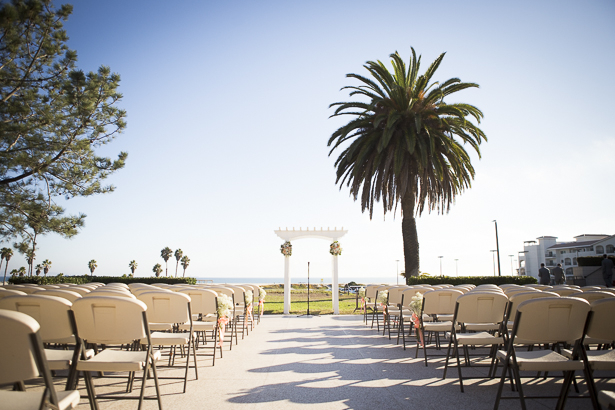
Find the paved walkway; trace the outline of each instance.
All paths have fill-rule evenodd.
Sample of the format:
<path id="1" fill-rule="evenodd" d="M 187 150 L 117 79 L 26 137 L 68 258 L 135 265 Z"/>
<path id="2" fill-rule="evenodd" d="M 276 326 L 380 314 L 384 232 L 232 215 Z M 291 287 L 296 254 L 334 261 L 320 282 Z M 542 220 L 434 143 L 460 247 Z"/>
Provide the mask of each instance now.
<path id="1" fill-rule="evenodd" d="M 476 379 L 467 381 L 465 394 L 460 392 L 455 368 L 450 371 L 448 379 L 442 380 L 444 358 L 430 358 L 428 367 L 424 366 L 421 352 L 418 359 L 414 359 L 414 343 L 406 350 L 363 324 L 361 316 L 328 316 L 318 317 L 266 316 L 254 330 L 230 352 L 225 344 L 223 359 L 217 359 L 213 368 L 210 358 L 199 358 L 199 379 L 195 380 L 192 371 L 186 394 L 181 393 L 183 381 L 161 380 L 164 409 L 292 409 L 296 408 L 325 409 L 363 409 L 376 410 L 398 408 L 435 409 L 459 408 L 466 409 L 492 409 L 495 400 L 497 380 Z M 525 383 L 527 395 L 541 394 L 558 395 L 560 382 L 536 380 Z M 137 401 L 120 401 L 100 400 L 101 409 L 136 409 Z M 556 399 L 528 401 L 528 409 L 547 409 L 555 407 Z M 568 399 L 566 409 L 590 409 L 591 405 L 589 399 Z M 500 409 L 519 409 L 519 400 L 505 400 L 500 405 Z M 464 376 L 486 375 L 487 369 L 464 369 Z M 108 390 L 104 380 L 96 380 L 99 393 Z M 157 409 L 156 401 L 146 401 L 144 409 Z M 615 390 L 615 383 L 601 383 L 599 387 Z M 90 408 L 87 398 L 83 398 L 78 409 Z M 154 394 L 153 381 L 146 390 L 149 396 Z M 160 375 L 168 375 L 170 370 L 160 369 Z M 504 391 L 506 395 L 512 396 L 508 384 Z M 116 379 L 114 390 L 121 386 Z M 585 391 L 584 384 L 580 383 L 581 392 Z M 81 385 L 83 396 L 86 389 Z"/>

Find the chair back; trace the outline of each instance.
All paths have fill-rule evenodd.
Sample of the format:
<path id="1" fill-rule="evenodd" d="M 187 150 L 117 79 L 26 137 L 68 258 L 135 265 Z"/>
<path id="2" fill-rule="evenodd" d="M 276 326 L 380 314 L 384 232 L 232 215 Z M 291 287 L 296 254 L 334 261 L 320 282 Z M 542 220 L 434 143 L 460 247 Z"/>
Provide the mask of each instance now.
<path id="1" fill-rule="evenodd" d="M 232 289 L 234 292 L 234 303 L 237 304 L 243 305 L 245 302 L 245 290 L 243 287 L 232 285 L 226 285 L 226 284 L 222 286 Z"/>
<path id="2" fill-rule="evenodd" d="M 508 298 L 502 293 L 473 291 L 466 294 L 462 295 L 457 298 L 457 313 L 456 320 L 460 323 L 499 323 L 503 321 L 508 302 Z"/>
<path id="3" fill-rule="evenodd" d="M 528 300 L 519 304 L 513 330 L 516 328 L 516 336 L 522 339 L 539 343 L 551 343 L 576 341 L 582 337 L 584 328 L 591 305 L 586 301 L 581 299 L 568 297 L 550 298 L 540 298 Z"/>
<path id="4" fill-rule="evenodd" d="M 578 289 L 574 288 L 565 288 L 561 287 L 563 288 L 554 288 L 549 290 L 549 292 L 551 292 L 559 294 L 561 296 L 569 296 L 572 294 L 577 293 L 580 291 Z"/>
<path id="5" fill-rule="evenodd" d="M 504 290 L 504 292 L 509 298 L 517 294 L 532 292 L 537 293 L 543 292 L 541 290 L 529 287 L 521 287 L 519 288 L 509 288 Z"/>
<path id="6" fill-rule="evenodd" d="M 0 309 L 5 309 L 20 312 L 28 315 L 37 321 L 40 326 L 40 335 L 44 343 L 53 343 L 57 341 L 62 341 L 74 335 L 73 328 L 70 320 L 69 313 L 71 309 L 72 303 L 66 299 L 57 296 L 41 295 L 37 293 L 36 295 L 18 296 L 12 296 L 0 300 Z"/>
<path id="7" fill-rule="evenodd" d="M 24 296 L 28 294 L 19 290 L 13 289 L 4 289 L 4 290 L 0 292 L 0 299 L 11 296 L 18 296 L 16 295 Z"/>
<path id="8" fill-rule="evenodd" d="M 440 290 L 435 290 L 429 291 L 424 294 L 423 313 L 430 315 L 454 314 L 457 298 L 463 294 L 463 292 L 453 289 L 442 289 Z"/>
<path id="9" fill-rule="evenodd" d="M 525 285 L 525 286 L 541 290 L 545 290 L 550 289 L 553 287 L 549 285 L 536 284 L 532 284 L 530 285 Z"/>
<path id="10" fill-rule="evenodd" d="M 94 297 L 103 296 L 101 297 L 107 296 L 122 297 L 132 299 L 137 299 L 134 295 L 127 291 L 120 290 L 116 291 L 112 290 L 104 290 L 100 289 L 99 291 L 98 289 L 91 292 L 84 296 L 82 297 Z"/>
<path id="11" fill-rule="evenodd" d="M 375 301 L 377 289 L 382 285 L 367 285 L 365 288 L 365 296 L 366 300 L 367 298 L 371 300 L 372 302 L 374 299 Z"/>
<path id="12" fill-rule="evenodd" d="M 90 343 L 107 344 L 128 344 L 135 340 L 140 340 L 147 337 L 146 326 L 147 315 L 145 313 L 148 307 L 139 300 L 113 296 L 91 296 L 76 300 L 72 308 L 75 315 L 79 336 Z"/>
<path id="13" fill-rule="evenodd" d="M 396 306 L 401 303 L 402 299 L 402 296 L 403 292 L 407 290 L 407 288 L 401 286 L 397 287 L 396 285 L 396 287 L 389 289 L 388 304 Z"/>
<path id="14" fill-rule="evenodd" d="M 191 319 L 190 310 L 190 306 L 191 298 L 186 294 L 179 292 L 153 291 L 142 293 L 138 299 L 147 305 L 148 319 L 151 323 L 183 323 L 187 322 Z"/>
<path id="15" fill-rule="evenodd" d="M 235 298 L 234 294 L 235 292 L 233 289 L 222 286 L 212 286 L 214 287 L 209 287 L 206 289 L 211 290 L 212 290 L 220 294 L 224 294 L 230 297 L 233 301 L 234 304 Z"/>
<path id="16" fill-rule="evenodd" d="M 40 328 L 39 324 L 30 316 L 21 312 L 5 310 L 0 310 L 0 342 L 0 349 L 3 353 L 0 356 L 0 384 L 10 384 L 35 378 L 39 376 L 36 357 L 33 353 L 33 344 L 32 335 L 37 333 Z"/>
<path id="17" fill-rule="evenodd" d="M 68 290 L 58 289 L 43 289 L 45 290 L 40 290 L 34 293 L 34 295 L 43 295 L 60 297 L 65 299 L 71 302 L 71 303 L 78 299 L 82 297 L 79 293 Z"/>
<path id="18" fill-rule="evenodd" d="M 587 331 L 587 336 L 598 339 L 615 341 L 615 322 L 612 317 L 615 306 L 615 298 L 604 298 L 606 299 L 597 300 L 591 303 L 592 316 Z"/>
<path id="19" fill-rule="evenodd" d="M 508 295 L 509 299 L 508 320 L 512 320 L 515 318 L 517 310 L 519 304 L 527 300 L 535 299 L 540 298 L 559 297 L 559 295 L 555 293 L 549 292 L 534 292 L 530 291 L 528 292 L 520 293 L 516 293 L 512 295 Z"/>
<path id="20" fill-rule="evenodd" d="M 179 292 L 190 296 L 192 312 L 193 314 L 212 315 L 217 315 L 217 293 L 212 290 L 193 288 L 185 288 Z"/>
<path id="21" fill-rule="evenodd" d="M 428 288 L 418 287 L 412 287 L 414 288 L 407 289 L 402 292 L 403 306 L 408 306 L 412 302 L 412 298 L 417 294 L 419 294 L 423 295 L 427 292 L 431 291 L 433 289 Z"/>
<path id="22" fill-rule="evenodd" d="M 610 298 L 615 298 L 615 294 L 609 292 L 599 291 L 588 291 L 586 292 L 579 292 L 568 295 L 568 296 L 573 297 L 581 298 L 586 300 L 591 303 L 597 300 L 605 299 Z"/>

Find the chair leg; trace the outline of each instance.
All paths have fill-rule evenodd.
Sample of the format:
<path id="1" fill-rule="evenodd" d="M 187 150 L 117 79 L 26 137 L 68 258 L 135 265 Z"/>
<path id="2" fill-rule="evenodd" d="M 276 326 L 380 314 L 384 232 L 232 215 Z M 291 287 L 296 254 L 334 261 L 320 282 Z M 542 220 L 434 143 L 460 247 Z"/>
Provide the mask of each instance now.
<path id="1" fill-rule="evenodd" d="M 99 410 L 99 407 L 96 398 L 95 388 L 94 387 L 92 378 L 90 372 L 84 371 L 84 379 L 90 403 L 90 406 L 91 410 Z"/>
<path id="2" fill-rule="evenodd" d="M 459 350 L 458 343 L 455 343 L 455 355 L 457 363 L 458 374 L 461 392 L 463 393 L 464 391 L 462 373 L 459 356 Z"/>

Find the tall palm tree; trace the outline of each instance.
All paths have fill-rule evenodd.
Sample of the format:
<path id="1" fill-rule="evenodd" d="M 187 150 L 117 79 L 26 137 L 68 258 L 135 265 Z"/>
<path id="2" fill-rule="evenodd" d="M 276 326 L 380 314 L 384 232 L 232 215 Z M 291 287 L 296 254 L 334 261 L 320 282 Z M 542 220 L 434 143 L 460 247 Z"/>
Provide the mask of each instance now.
<path id="1" fill-rule="evenodd" d="M 189 265 L 190 261 L 191 260 L 187 257 L 189 256 L 184 256 L 181 258 L 181 262 L 183 269 L 183 277 L 185 277 L 185 271 Z"/>
<path id="2" fill-rule="evenodd" d="M 97 267 L 97 261 L 93 259 L 88 262 L 88 267 L 91 273 L 92 278 L 95 270 Z"/>
<path id="3" fill-rule="evenodd" d="M 155 264 L 152 270 L 153 270 L 154 274 L 155 272 L 156 277 L 159 277 L 162 271 L 162 268 L 160 264 Z"/>
<path id="4" fill-rule="evenodd" d="M 375 202 L 382 200 L 385 215 L 401 206 L 406 277 L 419 274 L 419 247 L 415 217 L 421 215 L 424 210 L 447 213 L 458 194 L 470 187 L 475 172 L 465 147 L 466 143 L 480 157 L 479 145 L 486 137 L 482 130 L 470 120 L 471 116 L 479 124 L 483 114 L 477 107 L 462 103 L 447 104 L 444 100 L 448 95 L 469 88 L 477 88 L 478 84 L 462 82 L 456 77 L 442 83 L 430 82 L 445 54 L 440 55 L 423 74 L 419 75 L 420 61 L 413 49 L 408 67 L 397 52 L 390 55 L 393 71 L 389 71 L 382 62 L 368 61 L 364 66 L 373 78 L 350 73 L 346 76 L 360 81 L 360 85 L 343 87 L 350 90 L 350 96 L 360 95 L 364 101 L 334 103 L 329 107 L 336 107 L 333 117 L 349 114 L 354 118 L 334 132 L 328 142 L 332 153 L 337 149 L 343 150 L 335 162 L 337 176 L 336 183 L 348 186 L 355 201 L 360 197 L 362 211 L 368 210 L 372 218 Z"/>
<path id="5" fill-rule="evenodd" d="M 52 262 L 47 259 L 45 259 L 42 263 L 44 275 L 46 276 L 49 271 L 50 268 L 52 264 Z"/>
<path id="6" fill-rule="evenodd" d="M 33 268 L 33 263 L 36 257 L 35 253 L 32 249 L 28 249 L 25 253 L 26 258 L 28 265 L 28 276 L 32 276 Z"/>
<path id="7" fill-rule="evenodd" d="M 2 259 L 6 260 L 5 270 L 4 275 L 3 284 L 6 284 L 6 278 L 8 266 L 8 264 L 10 260 L 13 255 L 13 250 L 9 248 L 4 247 L 0 250 L 0 254 L 2 257 Z"/>
<path id="8" fill-rule="evenodd" d="M 177 277 L 178 266 L 181 259 L 183 255 L 183 251 L 181 249 L 177 249 L 174 254 L 174 255 L 176 259 L 176 272 L 175 277 Z"/>
<path id="9" fill-rule="evenodd" d="M 129 267 L 131 271 L 131 276 L 134 276 L 135 270 L 137 269 L 138 265 L 136 261 L 135 260 L 131 260 L 129 264 Z"/>
<path id="10" fill-rule="evenodd" d="M 168 276 L 168 261 L 173 254 L 173 251 L 168 247 L 166 247 L 161 250 L 161 257 L 164 259 L 166 267 L 165 272 L 165 276 Z"/>
<path id="11" fill-rule="evenodd" d="M 36 276 L 40 276 L 40 272 L 41 273 L 43 268 L 41 264 L 37 264 L 35 268 L 36 270 Z"/>

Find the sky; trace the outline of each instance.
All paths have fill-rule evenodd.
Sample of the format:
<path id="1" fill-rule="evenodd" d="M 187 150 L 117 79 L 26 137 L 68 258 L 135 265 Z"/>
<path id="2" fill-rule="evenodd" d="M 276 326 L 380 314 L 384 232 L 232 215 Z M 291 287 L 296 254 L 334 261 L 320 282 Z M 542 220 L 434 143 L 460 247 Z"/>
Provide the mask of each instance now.
<path id="1" fill-rule="evenodd" d="M 493 275 L 492 249 L 496 247 L 493 220 L 497 220 L 502 274 L 509 274 L 525 242 L 547 234 L 566 242 L 581 234 L 615 234 L 613 178 L 615 135 L 609 120 L 615 110 L 615 83 L 611 80 L 615 59 L 615 3 L 610 0 L 493 2 L 489 1 L 307 1 L 77 1 L 65 27 L 70 38 L 68 45 L 78 53 L 78 66 L 87 73 L 104 64 L 120 75 L 123 100 L 117 105 L 127 111 L 127 129 L 99 152 L 110 157 L 127 150 L 127 166 L 106 180 L 117 188 L 113 194 L 59 201 L 70 214 L 86 213 L 86 223 L 80 234 L 69 240 L 52 234 L 38 240 L 37 264 L 46 258 L 53 262 L 50 274 L 86 274 L 89 259 L 98 261 L 97 275 L 128 275 L 130 260 L 138 261 L 136 276 L 150 276 L 163 247 L 181 248 L 191 261 L 186 275 L 201 277 L 283 277 L 284 261 L 275 229 L 344 227 L 349 233 L 340 239 L 339 276 L 345 278 L 382 277 L 382 281 L 395 281 L 397 270 L 404 270 L 400 213 L 385 215 L 379 204 L 371 220 L 343 187 L 336 186 L 334 162 L 339 151 L 329 155 L 328 138 L 348 118 L 331 118 L 330 103 L 352 100 L 342 86 L 357 85 L 346 73 L 368 74 L 362 64 L 375 59 L 390 65 L 388 56 L 396 51 L 408 62 L 412 46 L 422 57 L 422 71 L 443 52 L 447 53 L 433 80 L 444 81 L 453 77 L 479 84 L 481 88 L 461 91 L 447 101 L 473 104 L 485 113 L 480 125 L 489 140 L 472 159 L 477 174 L 471 188 L 458 197 L 448 214 L 425 213 L 417 219 L 421 272 L 449 275 Z M 294 242 L 290 276 L 306 276 L 308 260 L 312 276 L 331 280 L 331 259 L 327 240 L 305 239 Z M 20 254 L 11 260 L 11 268 L 26 264 Z M 169 263 L 169 274 L 175 274 L 174 258 Z"/>

